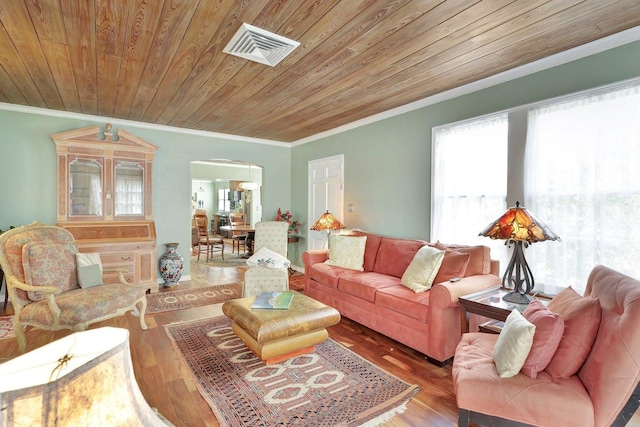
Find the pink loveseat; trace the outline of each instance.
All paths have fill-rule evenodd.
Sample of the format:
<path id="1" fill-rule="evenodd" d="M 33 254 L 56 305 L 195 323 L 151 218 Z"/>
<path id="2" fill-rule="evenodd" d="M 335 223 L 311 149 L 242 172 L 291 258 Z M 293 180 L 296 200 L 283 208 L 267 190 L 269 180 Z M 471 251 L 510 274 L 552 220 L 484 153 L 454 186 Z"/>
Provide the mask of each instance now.
<path id="1" fill-rule="evenodd" d="M 367 237 L 364 255 L 363 272 L 330 265 L 324 263 L 328 258 L 328 250 L 307 251 L 302 254 L 305 268 L 305 294 L 337 309 L 342 315 L 368 327 L 425 354 L 430 362 L 439 365 L 445 364 L 453 355 L 463 331 L 463 312 L 457 297 L 501 284 L 498 275 L 499 263 L 491 260 L 489 248 L 484 246 L 464 247 L 433 244 L 420 240 L 390 238 L 363 232 L 355 232 L 351 234 Z M 401 278 L 417 251 L 426 244 L 446 250 L 445 258 L 432 288 L 426 292 L 416 293 L 401 284 Z M 448 279 L 458 276 L 460 280 L 452 282 Z"/>
<path id="2" fill-rule="evenodd" d="M 493 360 L 493 351 L 498 335 L 478 333 L 465 334 L 457 348 L 452 370 L 453 380 L 459 412 L 459 426 L 468 426 L 470 422 L 484 425 L 590 427 L 624 426 L 637 409 L 639 401 L 640 355 L 640 282 L 603 266 L 596 266 L 588 279 L 584 298 L 575 299 L 576 307 L 583 306 L 573 317 L 565 317 L 563 340 L 568 339 L 572 345 L 578 344 L 586 351 L 562 352 L 560 360 L 555 360 L 563 345 L 562 341 L 549 366 L 533 379 L 521 371 L 511 378 L 500 378 Z M 554 374 L 551 363 L 555 369 L 575 365 L 575 373 L 565 371 L 563 375 Z M 588 331 L 581 326 L 595 318 L 594 328 Z M 589 312 L 591 302 L 597 306 L 597 313 Z M 583 331 L 580 335 L 567 331 L 570 324 L 573 331 Z M 578 359 L 581 352 L 587 359 Z"/>

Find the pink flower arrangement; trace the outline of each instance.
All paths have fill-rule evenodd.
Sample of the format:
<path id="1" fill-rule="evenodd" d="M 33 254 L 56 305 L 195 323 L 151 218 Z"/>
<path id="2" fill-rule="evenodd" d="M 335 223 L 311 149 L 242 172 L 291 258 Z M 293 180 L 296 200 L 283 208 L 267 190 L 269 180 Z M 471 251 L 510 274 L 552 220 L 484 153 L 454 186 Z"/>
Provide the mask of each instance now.
<path id="1" fill-rule="evenodd" d="M 302 225 L 298 220 L 293 220 L 293 216 L 290 211 L 283 212 L 279 207 L 276 217 L 273 219 L 276 221 L 286 221 L 289 225 L 288 234 L 296 233 L 297 234 L 299 230 L 297 229 Z"/>

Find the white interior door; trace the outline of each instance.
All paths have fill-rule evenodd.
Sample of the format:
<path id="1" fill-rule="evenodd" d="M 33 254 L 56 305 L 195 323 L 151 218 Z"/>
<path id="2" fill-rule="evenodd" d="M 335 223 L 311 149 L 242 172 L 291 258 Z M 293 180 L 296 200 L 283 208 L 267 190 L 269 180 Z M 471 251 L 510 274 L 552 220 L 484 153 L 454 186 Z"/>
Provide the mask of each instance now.
<path id="1" fill-rule="evenodd" d="M 344 222 L 343 215 L 343 199 L 344 195 L 343 188 L 343 155 L 331 157 L 310 161 L 308 165 L 308 192 L 309 196 L 308 223 L 310 228 L 322 214 L 328 211 L 341 221 Z M 308 249 L 321 249 L 327 247 L 327 232 L 309 230 L 308 239 Z"/>

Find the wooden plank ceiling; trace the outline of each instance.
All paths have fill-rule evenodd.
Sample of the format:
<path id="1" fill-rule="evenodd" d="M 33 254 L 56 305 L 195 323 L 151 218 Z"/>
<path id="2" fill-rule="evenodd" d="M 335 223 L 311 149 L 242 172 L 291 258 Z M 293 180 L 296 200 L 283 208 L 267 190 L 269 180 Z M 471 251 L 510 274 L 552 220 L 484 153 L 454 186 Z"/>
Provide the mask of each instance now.
<path id="1" fill-rule="evenodd" d="M 4 102 L 287 142 L 295 141 L 481 79 L 609 35 L 640 25 L 640 1 L 627 0 L 342 0 L 0 0 L 0 102 Z M 301 46 L 274 68 L 221 52 L 243 21 L 300 42 Z"/>

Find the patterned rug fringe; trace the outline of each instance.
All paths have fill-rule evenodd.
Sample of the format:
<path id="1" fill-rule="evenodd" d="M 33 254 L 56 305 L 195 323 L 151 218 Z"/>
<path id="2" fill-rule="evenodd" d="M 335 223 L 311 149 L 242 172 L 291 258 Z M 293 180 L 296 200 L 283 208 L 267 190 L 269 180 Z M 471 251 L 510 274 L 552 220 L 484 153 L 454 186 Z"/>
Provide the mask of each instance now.
<path id="1" fill-rule="evenodd" d="M 406 409 L 406 402 L 400 406 L 393 409 L 385 413 L 358 426 L 359 427 L 377 427 L 389 421 L 396 415 L 403 413 Z"/>
<path id="2" fill-rule="evenodd" d="M 0 340 L 7 339 L 15 338 L 15 335 L 13 327 L 13 316 L 2 316 L 0 319 Z"/>

